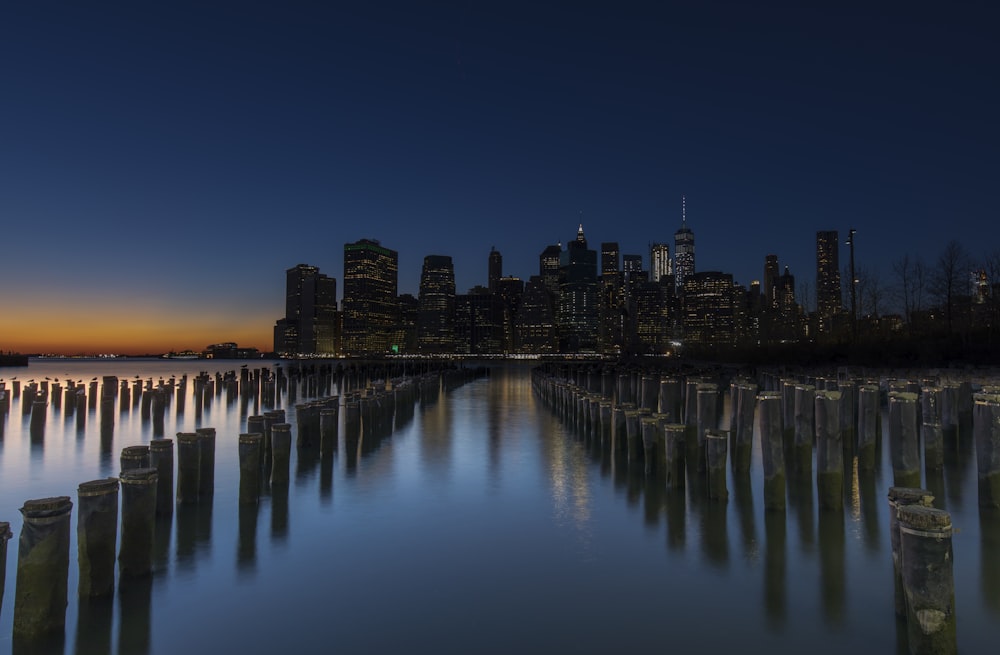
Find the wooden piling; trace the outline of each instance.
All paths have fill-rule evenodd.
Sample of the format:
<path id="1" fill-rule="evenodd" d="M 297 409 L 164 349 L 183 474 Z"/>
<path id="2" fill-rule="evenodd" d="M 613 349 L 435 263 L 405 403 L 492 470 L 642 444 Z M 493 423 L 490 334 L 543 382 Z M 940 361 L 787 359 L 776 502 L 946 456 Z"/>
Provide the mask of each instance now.
<path id="1" fill-rule="evenodd" d="M 874 385 L 865 384 L 858 387 L 858 426 L 857 430 L 858 450 L 858 463 L 861 470 L 871 471 L 875 466 L 875 455 L 877 439 L 877 427 L 879 420 L 879 388 Z"/>
<path id="2" fill-rule="evenodd" d="M 198 485 L 198 491 L 199 501 L 211 498 L 214 494 L 215 451 L 216 447 L 216 430 L 212 427 L 205 427 L 194 430 L 198 437 L 199 464 Z"/>
<path id="3" fill-rule="evenodd" d="M 64 629 L 67 600 L 71 513 L 72 503 L 69 497 L 62 496 L 26 501 L 20 510 L 24 518 L 19 543 L 13 625 L 13 638 L 32 638 Z"/>
<path id="4" fill-rule="evenodd" d="M 903 487 L 919 487 L 920 481 L 919 428 L 917 416 L 917 395 L 910 392 L 889 392 L 889 410 L 890 451 L 893 470 L 893 485 Z"/>
<path id="5" fill-rule="evenodd" d="M 844 472 L 842 432 L 840 422 L 841 415 L 840 410 L 841 392 L 828 390 L 815 393 L 815 410 L 817 453 L 817 486 L 819 507 L 829 509 L 839 509 L 843 507 L 843 484 Z"/>
<path id="6" fill-rule="evenodd" d="M 973 413 L 973 431 L 977 463 L 979 505 L 983 507 L 1000 507 L 1000 394 L 992 393 L 982 393 L 975 395 Z"/>
<path id="7" fill-rule="evenodd" d="M 705 451 L 707 476 L 708 480 L 708 494 L 710 499 L 724 501 L 728 499 L 726 461 L 728 449 L 728 431 L 713 429 L 707 429 L 704 439 L 705 443 L 704 447 Z"/>
<path id="8" fill-rule="evenodd" d="M 263 435 L 256 433 L 241 433 L 238 439 L 238 451 L 240 475 L 239 498 L 239 503 L 258 503 L 261 485 L 260 480 L 262 464 L 262 447 Z"/>
<path id="9" fill-rule="evenodd" d="M 888 492 L 889 513 L 890 546 L 894 572 L 895 594 L 895 609 L 897 616 L 906 617 L 906 603 L 902 579 L 899 524 L 898 513 L 900 508 L 912 505 L 919 505 L 930 507 L 934 497 L 929 491 L 920 488 L 898 487 L 891 487 Z"/>
<path id="10" fill-rule="evenodd" d="M 122 472 L 120 477 L 122 502 L 121 541 L 119 553 L 119 571 L 122 576 L 141 576 L 150 574 L 152 570 L 153 543 L 156 509 L 157 468 L 139 468 Z"/>
<path id="11" fill-rule="evenodd" d="M 77 533 L 79 574 L 78 593 L 81 598 L 89 598 L 109 596 L 114 592 L 119 502 L 119 481 L 115 477 L 81 483 L 78 488 L 78 510 Z"/>
<path id="12" fill-rule="evenodd" d="M 955 600 L 952 541 L 952 524 L 949 512 L 925 506 L 911 505 L 898 508 L 902 581 L 905 600 L 907 631 L 910 652 L 916 654 L 952 654 L 957 652 Z"/>
<path id="13" fill-rule="evenodd" d="M 783 418 L 782 397 L 781 392 L 764 392 L 757 395 L 757 412 L 760 431 L 762 462 L 764 482 L 764 501 L 765 509 L 784 510 L 786 502 L 785 498 L 786 478 L 784 455 L 782 418 Z"/>
<path id="14" fill-rule="evenodd" d="M 199 486 L 200 458 L 198 443 L 199 437 L 198 433 L 177 433 L 176 437 L 177 447 L 177 469 L 176 502 L 180 504 L 194 504 L 198 502 Z"/>

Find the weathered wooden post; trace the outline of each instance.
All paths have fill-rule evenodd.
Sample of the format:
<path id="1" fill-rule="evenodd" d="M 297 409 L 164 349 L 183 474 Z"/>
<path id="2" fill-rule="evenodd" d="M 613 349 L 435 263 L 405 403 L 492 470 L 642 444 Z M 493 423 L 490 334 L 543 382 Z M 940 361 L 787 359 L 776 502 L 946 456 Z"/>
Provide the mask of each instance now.
<path id="1" fill-rule="evenodd" d="M 919 430 L 917 419 L 917 395 L 909 392 L 889 392 L 889 414 L 890 448 L 893 470 L 894 485 L 902 487 L 917 487 L 920 483 L 920 461 L 918 436 Z"/>
<path id="2" fill-rule="evenodd" d="M 81 598 L 111 596 L 114 591 L 119 501 L 119 481 L 115 477 L 81 483 L 78 488 L 78 499 L 79 503 L 77 532 L 79 576 L 78 591 Z"/>
<path id="3" fill-rule="evenodd" d="M 701 383 L 696 386 L 697 418 L 697 470 L 701 472 L 706 470 L 706 461 L 705 438 L 708 430 L 715 430 L 718 426 L 718 388 L 716 384 L 710 383 Z"/>
<path id="4" fill-rule="evenodd" d="M 659 379 L 658 406 L 658 413 L 664 415 L 667 422 L 673 424 L 680 423 L 682 418 L 681 413 L 681 393 L 680 382 L 677 378 L 669 377 Z"/>
<path id="5" fill-rule="evenodd" d="M 820 391 L 815 394 L 815 411 L 817 450 L 817 485 L 819 506 L 828 509 L 839 509 L 843 507 L 843 479 L 844 473 L 843 450 L 843 441 L 840 423 L 840 403 L 842 396 L 840 391 Z"/>
<path id="6" fill-rule="evenodd" d="M 735 428 L 733 450 L 734 451 L 732 465 L 734 472 L 741 473 L 749 473 L 753 440 L 754 426 L 755 400 L 757 393 L 757 385 L 749 382 L 741 382 L 736 385 L 735 392 L 736 403 L 732 409 L 735 420 L 734 424 Z"/>
<path id="7" fill-rule="evenodd" d="M 319 410 L 320 430 L 320 452 L 323 457 L 329 457 L 336 454 L 338 447 L 338 435 L 339 405 L 335 404 Z"/>
<path id="8" fill-rule="evenodd" d="M 875 465 L 875 457 L 877 437 L 877 427 L 879 419 L 879 388 L 875 385 L 866 384 L 858 386 L 858 426 L 857 430 L 858 448 L 858 462 L 860 470 L 872 470 Z"/>
<path id="9" fill-rule="evenodd" d="M 198 493 L 200 501 L 212 498 L 214 494 L 214 471 L 215 465 L 216 431 L 214 427 L 204 427 L 194 430 L 198 437 L 199 460 Z"/>
<path id="10" fill-rule="evenodd" d="M 926 471 L 938 471 L 942 469 L 944 464 L 943 455 L 943 432 L 941 424 L 936 422 L 924 422 L 921 429 L 921 435 L 924 445 L 924 463 Z"/>
<path id="11" fill-rule="evenodd" d="M 149 467 L 149 456 L 150 450 L 149 446 L 143 445 L 126 446 L 122 449 L 120 457 L 120 466 L 122 471 Z"/>
<path id="12" fill-rule="evenodd" d="M 726 461 L 728 449 L 728 431 L 713 429 L 707 429 L 705 436 L 705 451 L 708 481 L 708 494 L 710 499 L 721 500 L 728 500 Z"/>
<path id="13" fill-rule="evenodd" d="M 261 446 L 263 438 L 261 434 L 244 433 L 239 435 L 238 444 L 238 450 L 240 474 L 239 503 L 257 503 L 260 495 L 260 485 L 262 450 Z"/>
<path id="14" fill-rule="evenodd" d="M 67 495 L 26 501 L 20 510 L 24 518 L 19 540 L 13 628 L 13 638 L 31 638 L 64 629 L 67 600 L 70 538 L 71 500 Z"/>
<path id="15" fill-rule="evenodd" d="M 640 422 L 641 416 L 639 410 L 635 409 L 629 409 L 625 411 L 627 455 L 628 460 L 637 462 L 642 460 L 642 455 L 641 451 L 642 447 L 641 428 Z"/>
<path id="16" fill-rule="evenodd" d="M 801 472 L 811 471 L 813 442 L 815 438 L 814 428 L 815 424 L 815 389 L 813 385 L 800 384 L 795 386 L 794 395 L 794 438 L 793 442 L 794 464 L 797 470 Z"/>
<path id="17" fill-rule="evenodd" d="M 644 464 L 644 473 L 648 476 L 652 476 L 658 474 L 661 468 L 657 466 L 659 458 L 662 454 L 662 434 L 659 429 L 660 423 L 659 418 L 655 416 L 642 416 L 640 420 L 641 427 L 642 457 Z"/>
<path id="18" fill-rule="evenodd" d="M 157 469 L 158 474 L 157 491 L 157 507 L 156 512 L 158 516 L 169 516 L 173 513 L 174 495 L 174 463 L 173 440 L 168 438 L 159 438 L 150 440 L 149 449 L 149 467 Z"/>
<path id="19" fill-rule="evenodd" d="M 933 497 L 928 490 L 918 488 L 891 487 L 888 492 L 891 555 L 893 564 L 895 593 L 895 609 L 897 616 L 904 617 L 906 613 L 906 602 L 902 582 L 902 576 L 898 512 L 901 507 L 913 505 L 931 506 Z"/>
<path id="20" fill-rule="evenodd" d="M 9 522 L 0 522 L 0 613 L 2 613 L 2 608 L 5 585 L 7 554 L 7 546 L 8 540 L 12 538 L 13 534 L 10 530 Z"/>
<path id="21" fill-rule="evenodd" d="M 757 395 L 757 411 L 760 429 L 762 463 L 764 479 L 764 499 L 765 509 L 785 510 L 785 498 L 786 478 L 784 457 L 782 417 L 783 413 L 781 392 L 764 392 Z"/>
<path id="22" fill-rule="evenodd" d="M 953 575 L 952 527 L 949 512 L 916 504 L 898 508 L 902 582 L 905 599 L 908 641 L 911 654 L 944 654 L 957 652 L 954 580 Z"/>
<path id="23" fill-rule="evenodd" d="M 122 471 L 120 479 L 122 491 L 122 534 L 119 555 L 119 569 L 122 576 L 137 576 L 148 575 L 152 570 L 153 541 L 155 524 L 156 504 L 157 469 L 151 468 L 141 468 Z"/>
<path id="24" fill-rule="evenodd" d="M 612 411 L 612 419 L 613 423 L 611 444 L 613 452 L 618 452 L 626 450 L 627 421 L 625 415 L 625 408 L 621 405 L 616 405 Z"/>
<path id="25" fill-rule="evenodd" d="M 985 507 L 1000 507 L 1000 394 L 992 393 L 982 393 L 975 396 L 973 414 L 973 429 L 977 463 L 979 505 Z"/>
<path id="26" fill-rule="evenodd" d="M 667 488 L 676 489 L 683 489 L 685 481 L 685 461 L 684 457 L 686 425 L 679 423 L 666 424 L 664 431 L 664 440 L 665 480 Z"/>
<path id="27" fill-rule="evenodd" d="M 193 504 L 198 503 L 200 462 L 199 437 L 198 433 L 177 433 L 176 437 L 177 445 L 177 471 L 176 502 L 182 504 Z"/>
<path id="28" fill-rule="evenodd" d="M 291 448 L 291 425 L 286 423 L 273 424 L 271 428 L 272 446 L 272 466 L 270 483 L 272 488 L 277 487 L 287 486 L 289 481 L 290 452 Z"/>

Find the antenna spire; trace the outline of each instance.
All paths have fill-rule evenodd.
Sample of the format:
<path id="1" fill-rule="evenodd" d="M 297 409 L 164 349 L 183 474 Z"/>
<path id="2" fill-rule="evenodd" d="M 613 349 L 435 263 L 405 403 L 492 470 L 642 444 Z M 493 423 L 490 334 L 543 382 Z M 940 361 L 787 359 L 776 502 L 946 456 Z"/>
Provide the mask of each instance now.
<path id="1" fill-rule="evenodd" d="M 686 226 L 686 196 L 682 194 L 682 226 Z"/>

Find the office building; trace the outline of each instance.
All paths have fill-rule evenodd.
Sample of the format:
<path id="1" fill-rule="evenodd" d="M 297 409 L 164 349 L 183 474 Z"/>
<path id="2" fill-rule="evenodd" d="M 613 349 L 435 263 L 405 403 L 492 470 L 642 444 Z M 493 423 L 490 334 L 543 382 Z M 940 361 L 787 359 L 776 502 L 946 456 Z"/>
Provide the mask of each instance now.
<path id="1" fill-rule="evenodd" d="M 674 235 L 674 256 L 673 271 L 675 278 L 675 285 L 678 290 L 684 289 L 684 283 L 687 277 L 695 273 L 695 244 L 693 231 L 686 225 L 686 198 L 682 197 L 682 225 Z"/>
<path id="2" fill-rule="evenodd" d="M 274 331 L 274 352 L 289 354 L 312 355 L 319 354 L 332 355 L 339 351 L 339 320 L 336 297 L 336 279 L 320 273 L 317 267 L 304 264 L 286 270 L 286 298 L 285 317 L 276 323 Z"/>
<path id="3" fill-rule="evenodd" d="M 399 310 L 397 295 L 398 279 L 398 253 L 382 246 L 378 240 L 362 239 L 357 242 L 344 245 L 343 351 L 348 355 L 384 354 L 398 350 L 400 345 L 391 341 L 398 330 Z"/>
<path id="4" fill-rule="evenodd" d="M 816 290 L 818 327 L 821 333 L 830 333 L 833 329 L 835 317 L 842 312 L 842 299 L 841 280 L 839 266 L 839 243 L 837 231 L 818 231 L 816 237 L 816 257 L 817 267 Z"/>
<path id="5" fill-rule="evenodd" d="M 424 258 L 418 298 L 418 349 L 424 353 L 455 353 L 455 284 L 453 263 L 451 256 L 429 255 Z"/>

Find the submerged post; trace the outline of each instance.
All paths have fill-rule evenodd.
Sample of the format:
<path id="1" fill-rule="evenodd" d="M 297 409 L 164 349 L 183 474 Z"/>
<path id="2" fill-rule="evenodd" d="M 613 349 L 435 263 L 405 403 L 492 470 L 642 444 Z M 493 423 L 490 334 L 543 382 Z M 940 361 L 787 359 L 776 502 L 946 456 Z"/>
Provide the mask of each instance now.
<path id="1" fill-rule="evenodd" d="M 889 392 L 889 416 L 890 446 L 894 486 L 915 487 L 920 485 L 920 461 L 918 436 L 919 430 L 917 415 L 917 394 L 909 392 Z"/>
<path id="2" fill-rule="evenodd" d="M 79 575 L 78 592 L 81 599 L 113 595 L 115 578 L 115 560 L 117 541 L 119 498 L 119 481 L 115 477 L 81 483 L 78 488 L 78 523 L 77 530 Z"/>
<path id="3" fill-rule="evenodd" d="M 70 537 L 71 499 L 65 496 L 26 501 L 20 510 L 24 518 L 19 542 L 14 611 L 13 636 L 29 638 L 64 629 L 67 597 Z"/>
<path id="4" fill-rule="evenodd" d="M 7 555 L 7 546 L 8 540 L 13 536 L 8 522 L 0 522 L 0 613 L 2 613 L 2 608 L 5 586 L 5 582 Z"/>
<path id="5" fill-rule="evenodd" d="M 291 447 L 291 425 L 286 423 L 279 423 L 271 426 L 272 452 L 271 487 L 279 487 L 287 485 L 289 480 L 290 453 Z"/>
<path id="6" fill-rule="evenodd" d="M 840 422 L 840 411 L 841 391 L 821 391 L 816 393 L 815 402 L 816 435 L 817 443 L 817 483 L 819 506 L 830 509 L 840 509 L 843 505 L 843 482 L 844 472 L 842 432 Z"/>
<path id="7" fill-rule="evenodd" d="M 262 446 L 263 435 L 245 433 L 239 435 L 238 449 L 240 473 L 239 503 L 257 503 L 259 498 L 262 452 Z"/>
<path id="8" fill-rule="evenodd" d="M 199 460 L 198 433 L 177 433 L 176 437 L 177 443 L 177 471 L 176 502 L 180 504 L 193 504 L 198 502 L 199 478 L 200 464 Z"/>
<path id="9" fill-rule="evenodd" d="M 870 470 L 874 468 L 877 436 L 877 427 L 879 419 L 879 390 L 877 386 L 867 384 L 858 386 L 858 465 L 863 470 Z"/>
<path id="10" fill-rule="evenodd" d="M 949 512 L 929 507 L 913 505 L 898 508 L 903 591 L 905 598 L 908 642 L 911 653 L 923 653 L 944 654 L 957 652 L 954 580 L 953 575 L 952 524 Z"/>
<path id="11" fill-rule="evenodd" d="M 684 458 L 686 425 L 679 423 L 672 423 L 665 426 L 664 439 L 665 480 L 667 488 L 676 489 L 683 489 L 685 482 L 685 462 Z"/>
<path id="12" fill-rule="evenodd" d="M 764 484 L 764 499 L 765 509 L 783 510 L 785 506 L 785 496 L 786 478 L 784 457 L 782 420 L 783 416 L 782 397 L 780 392 L 765 392 L 758 394 L 757 399 Z"/>
<path id="13" fill-rule="evenodd" d="M 728 448 L 728 431 L 709 429 L 705 435 L 705 452 L 708 481 L 708 490 L 709 498 L 717 500 L 728 500 L 726 463 Z"/>
<path id="14" fill-rule="evenodd" d="M 898 516 L 900 508 L 912 505 L 930 506 L 933 500 L 933 495 L 926 489 L 901 487 L 891 487 L 888 492 L 890 528 L 890 543 L 894 574 L 895 592 L 895 609 L 897 616 L 906 616 L 906 602 L 902 583 L 899 520 Z"/>
<path id="15" fill-rule="evenodd" d="M 214 474 L 216 439 L 216 430 L 212 427 L 197 428 L 195 432 L 198 436 L 199 463 L 198 494 L 200 500 L 210 499 L 214 494 Z"/>
<path id="16" fill-rule="evenodd" d="M 156 506 L 157 469 L 151 468 L 140 468 L 122 472 L 120 480 L 122 488 L 122 534 L 119 555 L 119 569 L 122 576 L 141 576 L 151 573 Z"/>
<path id="17" fill-rule="evenodd" d="M 983 507 L 1000 507 L 1000 393 L 981 393 L 975 395 L 973 413 L 973 431 L 977 463 L 979 504 Z"/>
<path id="18" fill-rule="evenodd" d="M 174 463 L 173 440 L 168 438 L 151 439 L 149 447 L 149 466 L 158 470 L 157 495 L 157 507 L 156 512 L 158 516 L 169 516 L 173 513 L 174 495 Z"/>

